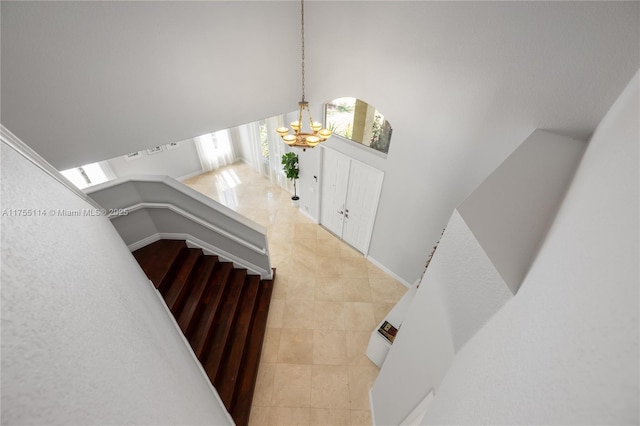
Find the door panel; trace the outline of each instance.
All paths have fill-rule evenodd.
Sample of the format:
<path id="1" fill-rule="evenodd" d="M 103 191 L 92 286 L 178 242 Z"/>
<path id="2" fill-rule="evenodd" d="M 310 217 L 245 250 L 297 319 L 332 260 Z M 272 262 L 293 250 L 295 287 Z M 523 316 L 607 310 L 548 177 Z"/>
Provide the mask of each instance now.
<path id="1" fill-rule="evenodd" d="M 345 206 L 345 221 L 343 229 L 342 238 L 348 243 L 361 252 L 365 253 L 368 247 L 376 213 L 377 205 L 383 177 L 383 173 L 373 168 L 357 162 L 352 162 L 350 169 L 348 191 Z"/>
<path id="2" fill-rule="evenodd" d="M 321 212 L 320 223 L 330 231 L 339 236 L 342 237 L 344 218 L 344 204 L 346 199 L 349 171 L 349 158 L 334 151 L 323 149 L 323 162 L 321 180 L 322 189 Z"/>
<path id="3" fill-rule="evenodd" d="M 365 255 L 369 245 L 384 175 L 381 171 L 354 160 L 347 156 L 330 149 L 323 149 L 323 160 L 321 180 L 321 196 L 320 223 L 326 228 Z"/>

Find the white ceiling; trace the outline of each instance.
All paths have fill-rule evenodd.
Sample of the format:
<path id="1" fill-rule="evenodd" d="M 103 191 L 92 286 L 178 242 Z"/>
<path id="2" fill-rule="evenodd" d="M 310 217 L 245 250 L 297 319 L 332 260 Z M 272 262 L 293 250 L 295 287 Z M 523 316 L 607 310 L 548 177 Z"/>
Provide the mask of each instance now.
<path id="1" fill-rule="evenodd" d="M 300 97 L 299 5 L 296 1 L 108 2 L 1 2 L 1 123 L 58 168 L 76 166 L 294 110 Z M 395 127 L 390 155 L 402 156 L 414 143 L 432 147 L 437 154 L 439 144 L 458 144 L 480 159 L 489 152 L 509 153 L 520 141 L 502 141 L 500 128 L 543 128 L 586 139 L 639 66 L 639 2 L 484 2 L 314 1 L 306 3 L 307 99 L 318 104 L 339 96 L 356 96 L 376 106 Z"/>

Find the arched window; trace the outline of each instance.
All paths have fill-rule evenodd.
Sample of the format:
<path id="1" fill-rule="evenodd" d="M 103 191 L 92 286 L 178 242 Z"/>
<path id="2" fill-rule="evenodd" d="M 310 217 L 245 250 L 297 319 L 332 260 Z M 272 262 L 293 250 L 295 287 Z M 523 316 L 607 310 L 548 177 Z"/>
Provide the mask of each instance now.
<path id="1" fill-rule="evenodd" d="M 332 100 L 326 104 L 325 111 L 325 122 L 327 127 L 332 133 L 361 144 L 386 154 L 388 152 L 392 130 L 390 124 L 376 108 L 359 99 L 351 97 L 345 97 Z"/>

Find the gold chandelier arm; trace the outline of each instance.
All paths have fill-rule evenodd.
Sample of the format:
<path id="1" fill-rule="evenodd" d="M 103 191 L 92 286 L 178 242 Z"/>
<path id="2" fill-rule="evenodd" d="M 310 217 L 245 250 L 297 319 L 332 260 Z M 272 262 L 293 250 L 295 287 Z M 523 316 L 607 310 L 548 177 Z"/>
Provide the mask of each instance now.
<path id="1" fill-rule="evenodd" d="M 316 132 L 314 129 L 314 124 L 308 104 L 307 103 L 306 107 L 309 118 L 310 128 L 312 131 L 314 135 Z"/>
<path id="2" fill-rule="evenodd" d="M 300 129 L 302 129 L 302 117 L 303 109 L 304 109 L 306 104 L 303 103 L 300 108 L 299 113 L 299 117 L 298 121 L 300 124 Z"/>

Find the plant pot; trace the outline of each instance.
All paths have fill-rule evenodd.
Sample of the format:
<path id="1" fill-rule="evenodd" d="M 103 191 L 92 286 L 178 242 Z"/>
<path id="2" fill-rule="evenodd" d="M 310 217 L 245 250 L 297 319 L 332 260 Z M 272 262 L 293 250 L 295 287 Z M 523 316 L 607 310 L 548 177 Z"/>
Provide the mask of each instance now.
<path id="1" fill-rule="evenodd" d="M 292 196 L 291 198 L 291 202 L 294 207 L 298 207 L 299 205 L 299 199 L 301 199 L 297 196 Z"/>

